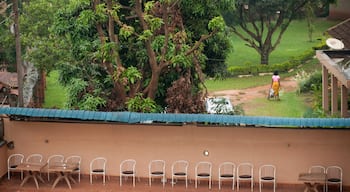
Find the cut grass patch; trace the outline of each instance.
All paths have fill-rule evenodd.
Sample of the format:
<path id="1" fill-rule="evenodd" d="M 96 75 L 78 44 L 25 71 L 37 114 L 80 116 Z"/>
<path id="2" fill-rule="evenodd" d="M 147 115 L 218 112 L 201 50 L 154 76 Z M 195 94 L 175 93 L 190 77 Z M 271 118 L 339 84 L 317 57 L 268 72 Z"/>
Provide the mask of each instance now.
<path id="1" fill-rule="evenodd" d="M 297 93 L 293 92 L 287 92 L 289 93 L 284 93 L 280 95 L 281 100 L 280 101 L 270 100 L 265 99 L 267 98 L 262 98 L 254 99 L 250 101 L 246 105 L 245 107 L 254 108 L 254 110 L 246 110 L 246 111 L 245 115 L 252 116 L 264 116 L 285 117 L 289 117 L 302 118 L 307 110 L 310 109 L 304 104 L 305 96 L 300 96 L 295 94 Z"/>
<path id="2" fill-rule="evenodd" d="M 238 78 L 229 78 L 221 80 L 209 79 L 205 81 L 206 88 L 210 91 L 218 91 L 234 89 L 243 89 L 260 86 L 268 84 L 271 82 L 271 76 L 267 75 L 268 76 L 257 76 Z"/>
<path id="3" fill-rule="evenodd" d="M 60 109 L 64 108 L 64 104 L 66 103 L 67 99 L 66 89 L 58 83 L 58 79 L 59 75 L 58 71 L 51 71 L 50 74 L 47 75 L 46 80 L 45 100 L 44 104 L 43 105 L 44 108 L 56 108 Z"/>

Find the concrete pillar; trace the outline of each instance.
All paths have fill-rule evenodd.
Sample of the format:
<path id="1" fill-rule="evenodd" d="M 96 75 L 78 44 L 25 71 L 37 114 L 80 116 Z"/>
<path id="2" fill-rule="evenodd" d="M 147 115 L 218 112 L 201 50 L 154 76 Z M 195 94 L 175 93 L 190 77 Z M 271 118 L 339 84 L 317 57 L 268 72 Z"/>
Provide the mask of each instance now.
<path id="1" fill-rule="evenodd" d="M 349 117 L 348 114 L 348 103 L 347 105 L 348 99 L 348 93 L 347 86 L 346 88 L 343 84 L 341 87 L 341 117 Z"/>
<path id="2" fill-rule="evenodd" d="M 327 112 L 329 111 L 329 102 L 328 85 L 328 71 L 326 67 L 324 66 L 322 66 L 322 106 L 324 111 Z"/>
<path id="3" fill-rule="evenodd" d="M 338 114 L 338 81 L 336 77 L 332 74 L 331 77 L 331 114 L 334 115 Z"/>

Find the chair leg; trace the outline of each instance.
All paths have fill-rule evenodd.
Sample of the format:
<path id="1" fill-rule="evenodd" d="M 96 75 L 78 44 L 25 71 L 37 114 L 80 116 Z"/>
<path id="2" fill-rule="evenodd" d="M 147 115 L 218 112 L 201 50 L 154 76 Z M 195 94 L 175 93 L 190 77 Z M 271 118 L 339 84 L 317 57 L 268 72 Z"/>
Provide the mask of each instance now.
<path id="1" fill-rule="evenodd" d="M 251 182 L 251 192 L 253 192 L 254 184 L 252 179 Z"/>
<path id="2" fill-rule="evenodd" d="M 259 183 L 259 192 L 261 192 L 262 188 L 262 185 L 260 181 Z"/>
<path id="3" fill-rule="evenodd" d="M 211 176 L 209 179 L 209 189 L 211 189 Z"/>

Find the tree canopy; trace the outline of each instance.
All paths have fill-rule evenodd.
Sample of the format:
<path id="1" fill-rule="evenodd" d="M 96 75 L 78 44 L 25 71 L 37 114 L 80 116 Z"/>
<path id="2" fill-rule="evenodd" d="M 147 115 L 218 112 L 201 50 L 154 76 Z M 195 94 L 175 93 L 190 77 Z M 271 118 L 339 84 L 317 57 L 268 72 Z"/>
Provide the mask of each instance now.
<path id="1" fill-rule="evenodd" d="M 69 107 L 74 108 L 94 110 L 122 110 L 126 109 L 147 112 L 151 112 L 158 108 L 166 106 L 170 103 L 182 102 L 187 103 L 195 98 L 199 101 L 206 95 L 203 89 L 204 74 L 203 70 L 206 60 L 204 49 L 207 40 L 222 33 L 226 27 L 224 21 L 220 14 L 220 9 L 226 7 L 231 1 L 210 1 L 206 0 L 198 1 L 182 1 L 178 0 L 152 1 L 71 0 L 55 13 L 50 30 L 50 36 L 55 44 L 50 46 L 50 50 L 57 59 L 54 66 L 61 71 L 61 82 L 69 88 Z M 190 86 L 186 86 L 186 101 L 177 97 L 181 93 L 166 94 L 169 88 L 179 86 L 180 79 L 186 79 Z M 203 105 L 189 106 L 184 104 L 182 108 L 177 105 L 168 106 L 168 111 L 196 113 L 203 111 Z M 149 104 L 152 108 L 134 107 L 129 107 L 131 102 L 135 105 Z M 206 12 L 209 7 L 213 9 L 209 18 Z M 196 23 L 196 15 L 200 15 L 201 19 Z M 151 105 L 149 99 L 156 103 Z M 192 7 L 188 7 L 189 2 Z"/>

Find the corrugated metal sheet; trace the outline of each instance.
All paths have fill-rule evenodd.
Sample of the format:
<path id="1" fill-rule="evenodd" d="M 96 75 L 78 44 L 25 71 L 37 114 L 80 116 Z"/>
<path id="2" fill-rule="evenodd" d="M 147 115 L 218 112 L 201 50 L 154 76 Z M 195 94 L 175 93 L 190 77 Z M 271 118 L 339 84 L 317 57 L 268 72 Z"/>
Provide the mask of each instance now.
<path id="1" fill-rule="evenodd" d="M 0 107 L 0 114 L 12 115 L 30 117 L 50 118 L 57 119 L 87 120 L 94 121 L 118 122 L 129 123 L 148 123 L 152 122 L 175 123 L 201 123 L 212 124 L 235 125 L 250 125 L 272 127 L 314 127 L 337 128 L 350 128 L 350 118 L 293 118 L 271 117 L 245 116 L 222 115 L 206 114 L 182 114 L 146 113 L 124 112 L 98 112 L 94 111 L 72 110 L 47 109 L 31 108 L 22 108 Z"/>

